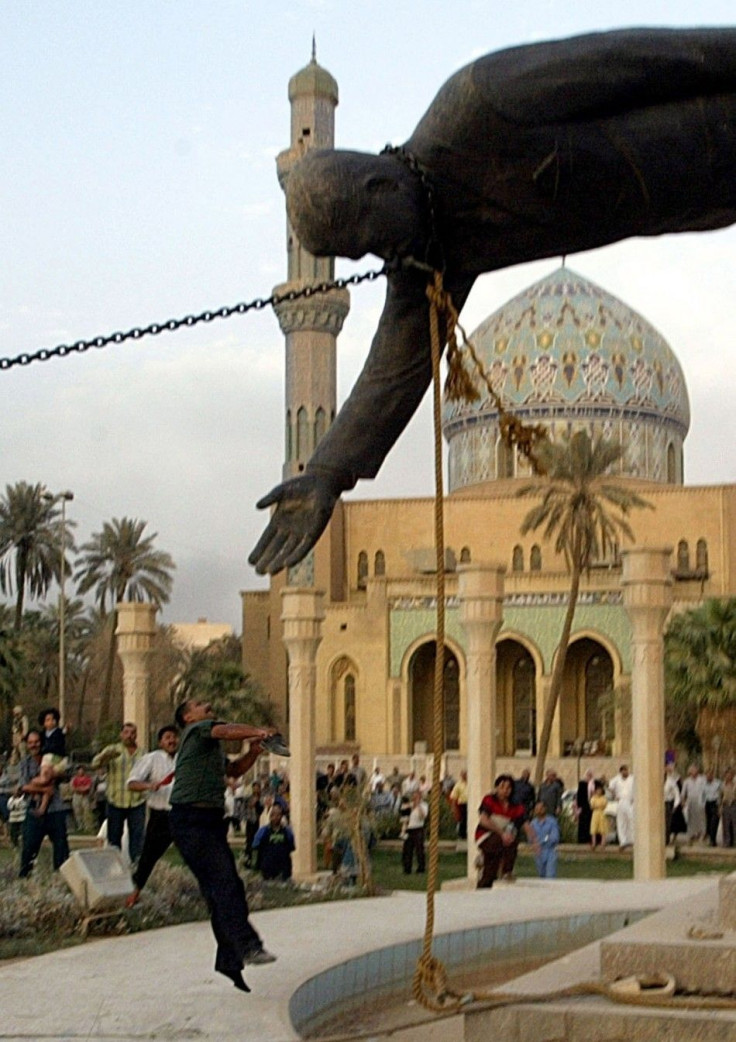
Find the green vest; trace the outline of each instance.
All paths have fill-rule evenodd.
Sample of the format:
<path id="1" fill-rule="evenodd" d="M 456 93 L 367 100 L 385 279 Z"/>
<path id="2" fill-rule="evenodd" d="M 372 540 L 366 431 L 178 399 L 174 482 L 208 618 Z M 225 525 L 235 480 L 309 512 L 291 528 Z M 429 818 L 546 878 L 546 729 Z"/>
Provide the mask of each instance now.
<path id="1" fill-rule="evenodd" d="M 174 784 L 170 800 L 172 804 L 195 804 L 224 809 L 225 771 L 226 759 L 219 741 L 211 737 L 211 731 L 216 721 L 204 720 L 189 724 L 183 733 L 176 760 Z"/>

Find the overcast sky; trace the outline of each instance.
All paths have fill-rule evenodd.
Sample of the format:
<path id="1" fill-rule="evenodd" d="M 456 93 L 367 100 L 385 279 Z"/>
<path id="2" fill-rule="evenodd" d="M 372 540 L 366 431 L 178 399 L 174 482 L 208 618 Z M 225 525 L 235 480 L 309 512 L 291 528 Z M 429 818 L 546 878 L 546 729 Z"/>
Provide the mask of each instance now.
<path id="1" fill-rule="evenodd" d="M 338 80 L 337 145 L 370 151 L 405 141 L 446 77 L 470 59 L 504 46 L 628 25 L 729 24 L 736 11 L 732 0 L 556 0 L 454 0 L 291 0 L 250 3 L 243 0 L 7 0 L 0 4 L 0 144 L 0 358 L 268 295 L 286 274 L 284 207 L 273 160 L 289 143 L 288 77 L 309 62 L 314 31 L 319 62 Z M 283 451 L 283 341 L 274 316 L 268 312 L 0 373 L 0 489 L 21 479 L 75 492 L 68 511 L 81 542 L 111 517 L 141 517 L 178 563 L 173 595 L 163 621 L 230 621 L 240 631 L 240 589 L 264 586 L 245 560 L 265 523 L 254 502 L 280 480 Z M 720 232 L 625 243 L 567 259 L 570 266 L 644 314 L 669 341 L 683 365 L 690 395 L 693 425 L 685 447 L 688 483 L 733 482 L 735 229 Z M 426 402 L 374 481 L 361 483 L 351 497 L 432 495 L 431 415 Z M 382 303 L 383 286 L 354 289 L 350 314 L 338 346 L 339 401 L 346 396 L 364 360 Z M 557 265 L 544 261 L 487 276 L 477 284 L 462 316 L 467 329 Z M 338 261 L 338 275 L 375 266 L 370 257 L 356 266 Z"/>

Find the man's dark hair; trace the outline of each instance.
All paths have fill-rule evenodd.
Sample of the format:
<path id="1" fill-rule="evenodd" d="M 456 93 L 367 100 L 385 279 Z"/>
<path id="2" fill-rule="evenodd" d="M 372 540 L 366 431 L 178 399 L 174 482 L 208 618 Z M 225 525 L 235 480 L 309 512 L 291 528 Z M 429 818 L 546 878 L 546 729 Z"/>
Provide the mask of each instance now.
<path id="1" fill-rule="evenodd" d="M 170 732 L 178 736 L 178 728 L 173 724 L 168 724 L 163 726 L 158 730 L 157 735 L 157 742 L 160 742 L 162 738 L 165 734 Z"/>
<path id="2" fill-rule="evenodd" d="M 514 784 L 514 779 L 510 774 L 506 773 L 502 773 L 495 778 L 494 787 L 497 787 L 501 782 L 505 781 L 511 784 L 512 788 Z"/>
<path id="3" fill-rule="evenodd" d="M 178 727 L 183 730 L 187 725 L 184 716 L 190 703 L 190 699 L 186 699 L 177 706 L 174 715 L 175 721 Z"/>
<path id="4" fill-rule="evenodd" d="M 45 727 L 45 717 L 50 714 L 54 717 L 56 725 L 58 725 L 60 721 L 60 715 L 59 710 L 55 707 L 48 707 L 41 711 L 38 716 L 38 722 L 40 727 Z"/>
<path id="5" fill-rule="evenodd" d="M 31 728 L 24 737 L 24 741 L 28 741 L 29 737 L 33 734 L 37 735 L 41 743 L 43 740 L 43 736 L 41 731 L 35 728 Z"/>

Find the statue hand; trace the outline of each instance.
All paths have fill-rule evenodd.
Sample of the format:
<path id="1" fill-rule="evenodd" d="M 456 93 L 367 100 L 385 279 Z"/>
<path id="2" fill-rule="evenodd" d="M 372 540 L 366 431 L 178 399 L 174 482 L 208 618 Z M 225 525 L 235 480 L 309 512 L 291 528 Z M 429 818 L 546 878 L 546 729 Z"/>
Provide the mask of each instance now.
<path id="1" fill-rule="evenodd" d="M 274 574 L 301 561 L 317 541 L 329 521 L 341 490 L 337 477 L 325 471 L 306 472 L 279 485 L 257 503 L 259 510 L 276 504 L 276 509 L 267 527 L 248 559 L 259 574 L 269 573 Z"/>

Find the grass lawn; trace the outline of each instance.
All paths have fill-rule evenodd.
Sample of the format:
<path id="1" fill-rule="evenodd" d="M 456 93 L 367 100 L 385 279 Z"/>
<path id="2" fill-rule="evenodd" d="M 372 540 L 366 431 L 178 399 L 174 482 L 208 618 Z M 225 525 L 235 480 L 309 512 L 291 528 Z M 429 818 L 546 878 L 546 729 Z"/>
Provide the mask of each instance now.
<path id="1" fill-rule="evenodd" d="M 564 879 L 589 878 L 607 880 L 625 880 L 633 878 L 633 860 L 617 854 L 611 856 L 592 854 L 588 857 L 584 856 L 565 857 L 562 853 L 558 865 L 558 877 Z M 379 846 L 373 853 L 373 871 L 375 884 L 382 889 L 424 890 L 426 886 L 426 875 L 414 874 L 404 875 L 401 863 L 400 850 Z M 682 858 L 667 862 L 667 878 L 676 878 L 703 873 L 735 871 L 736 865 L 733 860 L 724 859 L 720 860 L 714 856 L 706 859 Z M 439 882 L 464 876 L 466 872 L 466 854 L 441 850 L 439 860 Z M 514 871 L 518 877 L 537 877 L 533 857 L 522 844 Z"/>
<path id="2" fill-rule="evenodd" d="M 559 855 L 558 878 L 597 878 L 607 880 L 624 880 L 633 878 L 633 861 L 616 853 L 608 856 L 599 854 L 587 856 L 582 852 L 572 856 Z M 383 891 L 396 889 L 421 890 L 426 889 L 426 875 L 417 874 L 405 875 L 402 868 L 400 849 L 379 844 L 372 856 L 374 883 Z M 689 857 L 667 862 L 667 878 L 675 878 L 704 873 L 736 871 L 736 862 L 727 858 L 719 859 L 714 855 L 706 858 Z M 464 876 L 466 872 L 466 854 L 441 849 L 439 860 L 439 883 Z M 528 849 L 522 844 L 519 851 L 515 872 L 519 878 L 536 876 L 534 861 Z M 0 867 L 11 865 L 19 856 L 10 846 L 0 845 Z M 172 847 L 164 858 L 169 864 L 181 866 L 183 862 L 177 850 Z M 50 847 L 45 841 L 40 856 L 40 864 L 50 867 Z"/>

